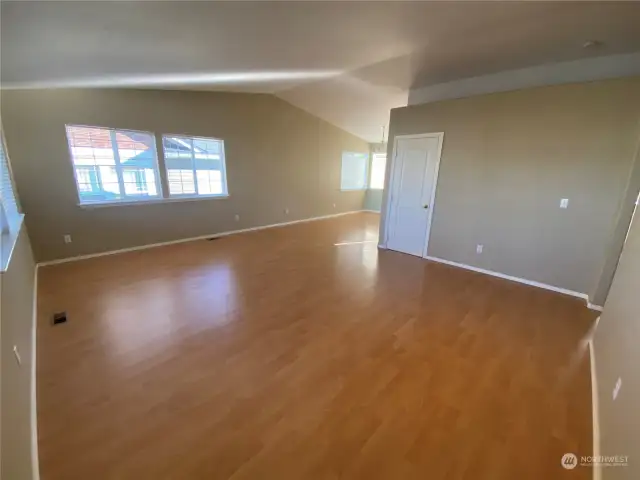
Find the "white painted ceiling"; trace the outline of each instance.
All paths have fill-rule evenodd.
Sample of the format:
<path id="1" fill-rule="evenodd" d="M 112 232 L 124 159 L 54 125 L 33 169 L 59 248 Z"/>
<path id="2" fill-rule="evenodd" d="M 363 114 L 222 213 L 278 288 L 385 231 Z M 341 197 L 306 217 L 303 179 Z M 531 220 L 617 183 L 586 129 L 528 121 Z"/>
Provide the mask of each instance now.
<path id="1" fill-rule="evenodd" d="M 0 78 L 2 88 L 125 86 L 129 87 L 219 90 L 272 93 L 369 141 L 381 141 L 381 126 L 388 124 L 389 109 L 406 104 L 409 90 L 459 79 L 537 65 L 640 50 L 640 2 L 436 2 L 199 2 L 177 1 L 105 2 L 1 1 Z M 583 50 L 582 44 L 591 38 L 603 42 L 603 46 Z"/>

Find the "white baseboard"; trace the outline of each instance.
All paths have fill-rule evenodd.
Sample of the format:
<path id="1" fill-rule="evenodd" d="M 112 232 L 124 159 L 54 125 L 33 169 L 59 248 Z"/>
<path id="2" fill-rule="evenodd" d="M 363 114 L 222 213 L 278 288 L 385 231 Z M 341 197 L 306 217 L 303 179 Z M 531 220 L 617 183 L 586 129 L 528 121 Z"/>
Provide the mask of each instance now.
<path id="1" fill-rule="evenodd" d="M 363 212 L 364 210 L 352 211 L 309 218 L 297 220 L 242 229 L 216 233 L 194 237 L 185 238 L 176 240 L 143 245 L 92 254 L 81 255 L 48 261 L 37 264 L 42 267 L 104 256 L 164 246 L 226 236 L 231 235 L 254 231 L 291 225 L 301 223 L 326 219 Z"/>
<path id="2" fill-rule="evenodd" d="M 378 210 L 366 209 L 360 210 L 363 212 L 368 212 L 373 213 L 380 214 L 380 211 Z"/>
<path id="3" fill-rule="evenodd" d="M 30 391 L 30 418 L 31 440 L 31 453 L 32 475 L 32 480 L 40 480 L 39 464 L 38 441 L 37 414 L 36 387 L 36 349 L 37 327 L 37 306 L 38 284 L 38 265 L 35 265 L 34 286 L 32 311 L 31 352 L 31 368 Z"/>
<path id="4" fill-rule="evenodd" d="M 596 364 L 593 341 L 593 336 L 589 341 L 590 365 L 591 375 L 592 397 L 592 415 L 593 457 L 600 457 L 600 436 L 599 413 L 598 388 Z M 602 476 L 601 466 L 593 466 L 593 480 L 601 480 Z"/>
<path id="5" fill-rule="evenodd" d="M 588 304 L 589 298 L 587 294 L 566 289 L 542 283 L 508 275 L 493 271 L 480 268 L 435 257 L 427 256 L 426 258 L 433 261 L 473 271 L 493 276 L 512 281 L 549 290 L 584 299 Z"/>
<path id="6" fill-rule="evenodd" d="M 524 284 L 576 297 L 583 299 L 589 309 L 602 312 L 604 307 L 591 303 L 588 294 L 570 290 L 542 283 L 508 275 L 497 272 L 443 259 L 437 257 L 427 256 L 426 259 L 445 264 L 485 274 Z M 380 249 L 385 247 L 379 245 Z"/>

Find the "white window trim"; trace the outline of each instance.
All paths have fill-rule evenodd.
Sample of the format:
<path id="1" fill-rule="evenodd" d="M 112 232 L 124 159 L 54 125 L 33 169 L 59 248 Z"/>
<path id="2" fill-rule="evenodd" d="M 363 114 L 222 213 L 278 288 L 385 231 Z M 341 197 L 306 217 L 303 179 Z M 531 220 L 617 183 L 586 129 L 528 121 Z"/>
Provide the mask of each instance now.
<path id="1" fill-rule="evenodd" d="M 369 183 L 370 165 L 371 158 L 369 154 L 365 152 L 361 152 L 349 150 L 343 150 L 341 154 L 341 161 L 340 165 L 341 169 L 340 186 L 340 191 L 345 192 L 350 192 L 367 191 Z M 353 188 L 342 188 L 342 163 L 343 161 L 342 156 L 345 153 L 360 154 L 367 156 L 367 161 L 365 161 L 365 181 L 363 187 Z"/>
<path id="2" fill-rule="evenodd" d="M 84 209 L 89 209 L 104 208 L 122 206 L 129 206 L 133 205 L 138 206 L 157 204 L 184 202 L 203 200 L 221 200 L 228 199 L 230 195 L 221 195 L 202 195 L 198 196 L 188 195 L 184 195 L 154 199 L 142 201 L 123 201 L 104 203 L 89 203 L 79 204 L 78 206 Z"/>
<path id="3" fill-rule="evenodd" d="M 226 154 L 225 143 L 223 139 L 211 136 L 191 135 L 189 134 L 161 133 L 162 157 L 162 167 L 167 177 L 167 190 L 164 199 L 166 201 L 196 200 L 217 199 L 225 199 L 229 197 L 229 192 L 227 179 L 226 158 Z M 164 141 L 165 137 L 171 138 L 180 137 L 192 139 L 213 140 L 220 142 L 222 146 L 221 157 L 221 165 L 222 163 L 221 173 L 223 193 L 217 194 L 171 194 L 168 184 L 168 169 L 166 165 L 166 161 L 164 147 Z M 193 154 L 193 142 L 191 143 L 194 180 L 194 184 L 197 191 L 197 176 Z"/>
<path id="4" fill-rule="evenodd" d="M 223 200 L 230 198 L 227 175 L 225 141 L 218 137 L 187 134 L 163 133 L 159 134 L 151 131 L 96 125 L 89 125 L 78 123 L 67 123 L 65 127 L 65 137 L 69 159 L 73 173 L 76 191 L 76 205 L 83 209 L 90 209 L 120 206 L 133 206 L 201 200 Z M 73 126 L 91 128 L 100 128 L 110 130 L 111 134 L 116 131 L 133 132 L 152 135 L 154 137 L 153 148 L 157 164 L 157 168 L 154 173 L 159 194 L 155 197 L 150 197 L 146 199 L 134 200 L 127 198 L 117 200 L 86 202 L 81 202 L 76 170 L 76 166 L 73 162 L 73 157 L 67 134 L 67 126 Z M 195 139 L 216 140 L 222 144 L 221 160 L 222 164 L 221 172 L 224 192 L 220 194 L 170 194 L 166 179 L 167 171 L 164 153 L 164 137 L 184 137 Z M 162 149 L 158 151 L 158 135 Z M 194 181 L 197 185 L 196 175 L 194 170 Z"/>
<path id="5" fill-rule="evenodd" d="M 18 218 L 12 228 L 8 228 L 1 233 L 0 238 L 0 250 L 1 254 L 0 263 L 0 273 L 6 272 L 9 266 L 13 252 L 17 243 L 18 238 L 24 222 L 24 214 L 20 213 Z M 4 210 L 2 210 L 2 214 L 4 217 Z"/>
<path id="6" fill-rule="evenodd" d="M 7 218 L 4 204 L 0 201 L 0 274 L 7 271 L 19 236 L 23 226 L 25 216 L 22 210 L 18 197 L 8 150 L 2 126 L 0 124 L 0 137 L 1 147 L 4 151 L 5 160 L 7 168 L 18 215 L 14 219 L 11 225 Z"/>
<path id="7" fill-rule="evenodd" d="M 77 207 L 88 208 L 105 206 L 135 205 L 161 202 L 165 199 L 164 194 L 163 187 L 160 176 L 160 160 L 156 146 L 156 134 L 150 131 L 94 125 L 90 125 L 75 123 L 67 123 L 65 126 L 65 138 L 67 146 L 69 160 L 73 173 L 76 190 Z M 126 198 L 115 200 L 88 202 L 82 202 L 80 196 L 80 192 L 76 169 L 77 166 L 74 164 L 72 151 L 69 142 L 67 127 L 73 127 L 96 128 L 109 130 L 111 135 L 112 143 L 116 145 L 114 152 L 114 160 L 116 165 L 120 165 L 119 158 L 119 154 L 115 140 L 115 131 L 132 132 L 151 135 L 153 138 L 152 147 L 155 154 L 156 164 L 154 171 L 158 193 L 158 196 L 151 196 L 147 199 L 134 200 Z M 118 175 L 119 187 L 124 194 L 124 187 L 122 183 L 122 178 Z"/>

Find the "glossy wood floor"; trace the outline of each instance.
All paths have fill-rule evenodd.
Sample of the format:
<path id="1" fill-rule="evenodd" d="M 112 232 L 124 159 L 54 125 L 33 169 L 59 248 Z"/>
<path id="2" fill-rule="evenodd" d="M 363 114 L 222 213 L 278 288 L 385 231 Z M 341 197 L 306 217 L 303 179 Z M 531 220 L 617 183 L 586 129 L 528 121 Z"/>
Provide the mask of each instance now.
<path id="1" fill-rule="evenodd" d="M 564 452 L 591 454 L 591 399 L 588 350 L 584 341 L 594 317 L 580 300 L 377 248 L 378 215 L 362 213 L 321 221 L 59 265 L 40 269 L 38 312 L 38 414 L 42 480 L 149 479 L 519 479 L 592 478 L 590 469 L 563 470 L 559 460 Z M 67 311 L 69 323 L 53 327 L 49 319 L 55 311 Z"/>

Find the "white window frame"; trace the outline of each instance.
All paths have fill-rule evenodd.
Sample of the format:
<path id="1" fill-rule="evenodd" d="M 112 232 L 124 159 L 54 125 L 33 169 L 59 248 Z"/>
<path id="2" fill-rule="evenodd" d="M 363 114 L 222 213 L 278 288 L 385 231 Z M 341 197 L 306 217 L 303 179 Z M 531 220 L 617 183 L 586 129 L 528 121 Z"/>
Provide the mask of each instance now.
<path id="1" fill-rule="evenodd" d="M 223 139 L 215 137 L 208 137 L 196 135 L 163 133 L 161 139 L 163 163 L 163 167 L 167 180 L 166 198 L 169 200 L 178 200 L 182 199 L 187 200 L 207 199 L 216 198 L 228 198 L 229 194 L 226 167 L 226 157 L 225 144 Z M 181 138 L 187 138 L 191 140 L 191 157 L 192 169 L 194 177 L 194 185 L 196 193 L 190 193 L 182 194 L 178 193 L 171 194 L 168 181 L 169 170 L 167 164 L 164 143 L 166 138 L 169 140 L 176 137 Z M 195 167 L 195 158 L 193 144 L 193 140 L 211 140 L 220 142 L 221 146 L 221 169 L 222 193 L 216 194 L 207 193 L 203 194 L 198 194 L 197 171 Z"/>
<path id="2" fill-rule="evenodd" d="M 386 152 L 376 152 L 371 154 L 371 165 L 369 173 L 369 189 L 376 190 L 383 190 L 384 188 L 384 182 L 386 175 L 384 175 L 386 173 L 386 168 L 387 156 Z M 377 157 L 381 157 L 383 156 L 385 160 L 385 172 L 383 173 L 384 177 L 383 178 L 383 186 L 381 187 L 373 187 L 372 185 L 373 163 L 376 158 Z"/>
<path id="3" fill-rule="evenodd" d="M 369 165 L 371 158 L 369 153 L 364 152 L 360 152 L 349 150 L 343 150 L 341 154 L 340 171 L 340 190 L 345 192 L 354 191 L 364 191 L 368 189 L 369 181 L 369 173 L 370 165 Z M 343 187 L 343 171 L 344 155 L 349 154 L 365 155 L 365 163 L 364 181 L 362 187 L 351 188 L 347 188 Z"/>
<path id="4" fill-rule="evenodd" d="M 73 172 L 76 189 L 77 201 L 77 205 L 84 208 L 119 205 L 133 205 L 161 202 L 165 197 L 160 175 L 160 163 L 156 146 L 156 136 L 154 132 L 140 130 L 81 124 L 70 123 L 65 125 L 65 138 L 69 155 L 69 159 Z M 82 201 L 76 168 L 81 167 L 75 164 L 71 146 L 69 142 L 68 129 L 70 127 L 90 128 L 108 130 L 110 134 L 111 141 L 114 157 L 114 165 L 118 179 L 119 187 L 123 198 L 112 200 L 105 200 L 89 202 Z M 154 173 L 157 195 L 145 197 L 141 197 L 133 195 L 127 195 L 125 188 L 124 183 L 116 138 L 116 132 L 131 132 L 149 135 L 152 139 L 151 146 L 155 161 Z"/>
<path id="5" fill-rule="evenodd" d="M 3 129 L 0 121 L 0 148 L 2 148 L 4 155 L 4 164 L 1 168 L 6 169 L 7 180 L 9 181 L 9 185 L 5 185 L 4 182 L 0 182 L 0 188 L 4 189 L 0 193 L 0 272 L 7 271 L 22 225 L 24 221 L 24 217 L 17 194 L 10 160 Z M 4 202 L 7 197 L 11 200 L 13 204 L 10 209 Z M 8 186 L 8 192 L 3 191 Z M 3 176 L 5 172 L 0 172 Z"/>

